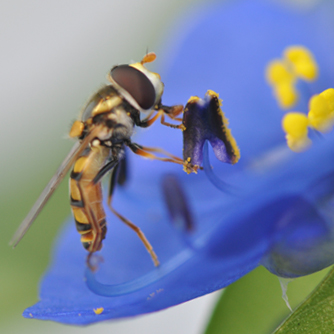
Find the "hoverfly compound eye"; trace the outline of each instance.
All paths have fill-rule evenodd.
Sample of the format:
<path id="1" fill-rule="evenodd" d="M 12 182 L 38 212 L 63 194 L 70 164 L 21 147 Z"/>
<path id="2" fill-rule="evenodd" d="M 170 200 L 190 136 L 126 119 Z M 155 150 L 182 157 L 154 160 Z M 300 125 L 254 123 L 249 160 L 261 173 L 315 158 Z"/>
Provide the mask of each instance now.
<path id="1" fill-rule="evenodd" d="M 155 89 L 150 79 L 143 73 L 137 69 L 131 66 L 127 65 L 121 65 L 113 68 L 110 72 L 110 76 L 118 85 L 129 93 L 142 109 L 146 110 L 151 108 L 155 105 L 156 95 Z"/>

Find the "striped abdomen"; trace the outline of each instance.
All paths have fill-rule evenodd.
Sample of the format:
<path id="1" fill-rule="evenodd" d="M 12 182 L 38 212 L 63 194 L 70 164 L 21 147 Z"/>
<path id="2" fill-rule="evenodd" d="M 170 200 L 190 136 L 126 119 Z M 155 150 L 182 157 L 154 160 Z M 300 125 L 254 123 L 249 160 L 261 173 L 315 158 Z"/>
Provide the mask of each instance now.
<path id="1" fill-rule="evenodd" d="M 94 252 L 100 250 L 102 246 L 102 241 L 105 237 L 107 228 L 106 225 L 105 213 L 102 204 L 102 190 L 100 181 L 94 185 L 92 181 L 104 165 L 111 150 L 103 146 L 88 147 L 81 156 L 77 160 L 74 165 L 70 178 L 70 202 L 72 211 L 75 219 L 77 231 L 81 234 L 81 241 L 85 249 L 90 252 Z"/>

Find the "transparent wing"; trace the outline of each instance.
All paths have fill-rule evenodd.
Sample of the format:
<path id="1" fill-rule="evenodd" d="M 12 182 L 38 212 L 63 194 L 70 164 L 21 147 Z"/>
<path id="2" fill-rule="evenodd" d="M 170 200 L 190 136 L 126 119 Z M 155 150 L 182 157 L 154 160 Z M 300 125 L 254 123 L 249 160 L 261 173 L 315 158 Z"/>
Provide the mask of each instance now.
<path id="1" fill-rule="evenodd" d="M 25 234 L 32 224 L 42 209 L 65 176 L 71 167 L 80 155 L 89 144 L 97 135 L 101 128 L 102 127 L 95 127 L 83 140 L 81 143 L 77 142 L 73 147 L 65 159 L 59 167 L 55 174 L 51 179 L 33 206 L 30 211 L 21 224 L 15 233 L 10 243 L 14 248 L 16 246 Z"/>

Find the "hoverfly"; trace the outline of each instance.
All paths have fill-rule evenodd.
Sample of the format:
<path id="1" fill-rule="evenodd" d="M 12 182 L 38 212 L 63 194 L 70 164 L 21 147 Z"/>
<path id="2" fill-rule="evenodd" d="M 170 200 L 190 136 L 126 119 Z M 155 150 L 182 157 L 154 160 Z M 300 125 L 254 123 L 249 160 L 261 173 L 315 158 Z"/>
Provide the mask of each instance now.
<path id="1" fill-rule="evenodd" d="M 89 253 L 86 261 L 90 266 L 90 258 L 93 253 L 100 250 L 107 231 L 105 215 L 102 203 L 102 193 L 101 180 L 108 172 L 112 171 L 111 175 L 108 202 L 110 209 L 119 219 L 136 232 L 148 251 L 155 265 L 159 265 L 158 259 L 151 245 L 139 228 L 115 210 L 111 204 L 112 195 L 117 179 L 117 169 L 121 166 L 125 147 L 129 148 L 134 153 L 147 158 L 171 162 L 183 165 L 183 160 L 161 149 L 145 147 L 131 141 L 131 137 L 135 126 L 148 127 L 160 117 L 163 125 L 183 129 L 183 124 L 176 125 L 165 122 L 165 114 L 174 120 L 181 121 L 177 116 L 183 111 L 183 105 L 166 106 L 161 103 L 164 86 L 160 78 L 159 74 L 149 71 L 144 65 L 155 60 L 156 56 L 154 53 L 148 53 L 137 63 L 114 66 L 108 74 L 109 83 L 98 90 L 90 99 L 83 109 L 81 115 L 81 119 L 74 122 L 70 131 L 69 136 L 78 140 L 19 227 L 11 242 L 13 246 L 17 245 L 69 170 L 73 166 L 70 176 L 70 203 L 77 229 L 81 236 L 83 246 Z M 148 117 L 141 119 L 141 113 L 148 113 Z M 166 157 L 155 156 L 155 153 L 161 154 Z"/>

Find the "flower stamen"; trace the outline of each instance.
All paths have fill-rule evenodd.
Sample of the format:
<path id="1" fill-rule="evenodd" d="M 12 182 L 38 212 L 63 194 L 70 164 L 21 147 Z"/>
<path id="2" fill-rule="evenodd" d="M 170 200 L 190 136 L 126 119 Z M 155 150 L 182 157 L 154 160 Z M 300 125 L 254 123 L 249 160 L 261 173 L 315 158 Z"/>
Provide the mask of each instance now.
<path id="1" fill-rule="evenodd" d="M 231 193 L 231 186 L 227 183 L 222 180 L 214 173 L 209 160 L 209 148 L 208 141 L 205 141 L 203 148 L 203 163 L 204 171 L 207 177 L 212 184 L 214 186 L 219 190 L 226 193 L 226 192 Z"/>
<path id="2" fill-rule="evenodd" d="M 137 291 L 146 287 L 160 280 L 166 276 L 179 267 L 193 256 L 194 252 L 192 249 L 188 248 L 181 252 L 176 255 L 168 261 L 162 264 L 158 267 L 152 270 L 146 274 L 133 280 L 123 283 L 110 285 L 101 283 L 96 280 L 95 273 L 88 267 L 86 268 L 85 273 L 85 279 L 87 287 L 94 293 L 101 296 L 110 297 L 114 297 L 123 295 L 131 293 Z"/>
<path id="3" fill-rule="evenodd" d="M 179 180 L 176 175 L 172 174 L 167 174 L 163 176 L 162 185 L 162 190 L 164 198 L 168 211 L 171 220 L 177 229 L 183 232 L 190 232 L 194 230 L 195 226 L 192 214 L 189 206 L 189 202 Z"/>
<path id="4" fill-rule="evenodd" d="M 296 88 L 297 80 L 301 79 L 308 82 L 315 81 L 318 76 L 318 66 L 311 52 L 305 46 L 290 46 L 284 50 L 282 59 L 275 59 L 268 64 L 266 68 L 266 79 L 268 84 L 272 86 L 273 93 L 279 105 L 283 109 L 290 109 L 298 102 L 299 96 Z"/>
<path id="5" fill-rule="evenodd" d="M 308 115 L 310 126 L 323 133 L 331 131 L 334 121 L 334 88 L 329 88 L 318 95 L 314 95 L 309 102 L 309 111 Z"/>
<path id="6" fill-rule="evenodd" d="M 283 117 L 282 124 L 283 129 L 286 133 L 287 144 L 290 149 L 295 152 L 300 152 L 306 150 L 310 146 L 311 142 L 308 136 L 308 129 L 309 121 L 306 115 L 302 113 L 296 112 L 292 112 L 287 114 Z"/>
<path id="7" fill-rule="evenodd" d="M 308 115 L 297 112 L 290 112 L 283 117 L 282 124 L 283 129 L 286 133 L 287 144 L 290 149 L 296 152 L 301 152 L 310 147 L 311 141 L 308 137 L 308 128 L 314 129 L 322 133 L 328 132 L 332 130 L 334 123 L 334 88 L 330 88 L 317 95 L 312 96 L 309 102 L 309 110 Z"/>

